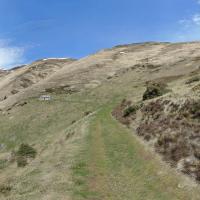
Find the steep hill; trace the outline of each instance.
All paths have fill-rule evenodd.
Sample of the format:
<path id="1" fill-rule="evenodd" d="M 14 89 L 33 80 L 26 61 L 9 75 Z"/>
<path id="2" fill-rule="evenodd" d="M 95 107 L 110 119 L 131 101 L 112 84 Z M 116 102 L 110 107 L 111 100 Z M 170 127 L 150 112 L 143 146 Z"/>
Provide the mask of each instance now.
<path id="1" fill-rule="evenodd" d="M 144 81 L 161 77 L 184 75 L 199 69 L 200 63 L 200 50 L 198 41 L 193 43 L 180 43 L 176 44 L 164 43 L 148 43 L 119 46 L 101 51 L 95 54 L 74 62 L 72 62 L 73 60 L 50 60 L 40 61 L 19 69 L 13 72 L 0 81 L 1 92 L 0 93 L 1 99 L 10 94 L 15 94 L 4 101 L 0 103 L 0 108 L 2 108 L 10 106 L 17 101 L 28 97 L 37 95 L 42 92 L 47 88 L 57 88 L 65 86 L 72 88 L 75 90 L 79 90 L 86 88 L 93 88 L 99 85 L 103 82 L 115 76 L 120 76 L 127 71 L 130 70 L 134 71 L 135 77 L 140 77 L 141 81 Z"/>
<path id="2" fill-rule="evenodd" d="M 11 96 L 20 93 L 20 94 L 24 92 L 24 90 L 31 90 L 31 86 L 35 85 L 36 84 L 45 79 L 66 65 L 71 63 L 75 61 L 74 59 L 69 59 L 65 58 L 67 59 L 47 59 L 39 60 L 30 64 L 31 65 L 25 65 L 17 67 L 14 68 L 9 71 L 3 71 L 2 69 L 2 73 L 0 81 L 0 89 L 1 101 L 5 100 Z"/>

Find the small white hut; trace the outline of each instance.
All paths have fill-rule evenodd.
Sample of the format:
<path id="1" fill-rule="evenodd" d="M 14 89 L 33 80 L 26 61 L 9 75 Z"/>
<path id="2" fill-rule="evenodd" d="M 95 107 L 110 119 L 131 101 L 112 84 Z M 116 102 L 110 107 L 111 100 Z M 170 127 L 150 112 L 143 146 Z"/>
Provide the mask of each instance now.
<path id="1" fill-rule="evenodd" d="M 52 100 L 51 96 L 49 95 L 41 95 L 39 98 L 39 100 L 44 101 L 48 101 Z"/>

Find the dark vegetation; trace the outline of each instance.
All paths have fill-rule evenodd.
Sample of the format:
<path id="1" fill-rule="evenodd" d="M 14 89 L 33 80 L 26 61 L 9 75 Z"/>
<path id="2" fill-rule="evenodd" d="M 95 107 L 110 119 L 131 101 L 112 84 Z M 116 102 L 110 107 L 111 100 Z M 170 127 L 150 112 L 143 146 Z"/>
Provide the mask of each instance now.
<path id="1" fill-rule="evenodd" d="M 144 104 L 138 103 L 133 104 L 131 101 L 123 100 L 120 105 L 115 108 L 112 113 L 113 116 L 122 123 L 128 126 L 135 120 L 137 116 L 136 114 L 139 109 L 141 112 L 141 117 L 137 122 L 136 133 L 146 141 L 153 143 L 156 151 L 163 156 L 164 160 L 171 164 L 173 167 L 177 167 L 178 169 L 199 181 L 200 181 L 200 108 L 200 100 L 198 99 L 186 98 L 181 101 L 176 101 L 169 99 L 165 99 L 162 97 Z M 143 96 L 143 100 L 152 99 L 161 96 L 170 90 L 168 90 L 165 84 L 152 82 L 147 84 L 147 88 Z"/>
<path id="2" fill-rule="evenodd" d="M 12 189 L 12 187 L 8 185 L 0 185 L 0 193 L 4 195 L 8 195 L 9 193 Z"/>
<path id="3" fill-rule="evenodd" d="M 47 88 L 46 87 L 45 92 L 49 93 L 60 94 L 72 94 L 78 91 L 70 87 L 70 85 L 64 85 L 66 86 L 61 86 L 54 88 Z"/>
<path id="4" fill-rule="evenodd" d="M 182 103 L 174 103 L 173 101 L 160 99 L 146 105 L 141 109 L 143 117 L 136 131 L 138 135 L 144 138 L 145 140 L 154 142 L 155 150 L 159 153 L 163 155 L 163 158 L 173 166 L 178 167 L 183 172 L 193 177 L 200 182 L 200 147 L 199 143 L 200 139 L 200 100 L 195 100 L 189 99 Z"/>
<path id="5" fill-rule="evenodd" d="M 74 136 L 75 132 L 73 131 L 68 133 L 67 134 L 65 138 L 67 140 L 73 136 Z"/>
<path id="6" fill-rule="evenodd" d="M 76 120 L 72 120 L 71 124 L 77 123 L 76 122 Z"/>
<path id="7" fill-rule="evenodd" d="M 199 92 L 200 90 L 200 84 L 198 84 L 192 88 L 192 91 L 197 92 Z"/>
<path id="8" fill-rule="evenodd" d="M 125 99 L 123 100 L 122 100 L 121 104 L 114 109 L 112 113 L 112 115 L 122 123 L 126 125 L 129 125 L 131 121 L 131 120 L 135 119 L 135 115 L 137 111 L 138 110 L 139 110 L 142 105 L 142 103 L 134 104 L 132 104 L 132 102 Z"/>
<path id="9" fill-rule="evenodd" d="M 186 80 L 186 84 L 189 84 L 200 81 L 200 76 L 195 76 L 191 78 L 187 81 Z"/>
<path id="10" fill-rule="evenodd" d="M 159 82 L 149 82 L 148 84 L 147 82 L 147 86 L 146 90 L 143 95 L 143 100 L 146 100 L 155 98 L 163 95 L 169 91 L 167 88 L 166 84 Z"/>
<path id="11" fill-rule="evenodd" d="M 126 117 L 130 116 L 131 114 L 135 114 L 138 108 L 138 107 L 134 105 L 130 105 L 132 106 L 127 106 L 129 107 L 125 108 L 123 116 Z"/>
<path id="12" fill-rule="evenodd" d="M 125 110 L 129 107 L 131 106 L 131 101 L 129 101 L 125 99 L 123 99 L 120 105 L 115 108 L 112 113 L 113 116 L 123 124 L 128 125 L 129 125 L 131 121 L 130 116 L 129 114 L 129 117 L 125 117 L 124 114 L 124 110 Z"/>
<path id="13" fill-rule="evenodd" d="M 16 94 L 20 91 L 14 89 L 11 91 L 11 94 Z"/>
<path id="14" fill-rule="evenodd" d="M 84 114 L 84 116 L 87 116 L 91 114 L 93 112 L 89 111 L 85 111 Z"/>
<path id="15" fill-rule="evenodd" d="M 17 152 L 17 155 L 31 158 L 35 158 L 35 157 L 37 153 L 35 149 L 29 145 L 27 144 L 21 144 Z"/>
<path id="16" fill-rule="evenodd" d="M 33 159 L 35 158 L 37 153 L 35 149 L 29 145 L 27 144 L 21 144 L 17 152 L 16 153 L 16 159 L 18 167 L 25 167 L 28 163 L 28 159 L 32 158 Z"/>

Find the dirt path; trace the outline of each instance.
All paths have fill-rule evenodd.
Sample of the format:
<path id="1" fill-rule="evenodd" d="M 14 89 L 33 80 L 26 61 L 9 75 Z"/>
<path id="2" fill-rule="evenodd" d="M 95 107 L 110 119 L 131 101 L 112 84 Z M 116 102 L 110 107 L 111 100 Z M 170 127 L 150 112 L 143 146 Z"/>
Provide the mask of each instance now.
<path id="1" fill-rule="evenodd" d="M 73 169 L 73 178 L 75 183 L 74 188 L 74 199 L 109 200 L 170 200 L 195 200 L 199 199 L 199 193 L 198 188 L 180 188 L 179 185 L 184 182 L 184 178 L 176 174 L 174 170 L 161 165 L 160 161 L 155 158 L 153 154 L 145 150 L 142 144 L 140 144 L 128 130 L 122 126 L 110 116 L 110 108 L 106 107 L 97 114 L 91 121 L 86 140 L 86 145 L 83 149 L 80 156 L 77 160 L 77 164 Z"/>

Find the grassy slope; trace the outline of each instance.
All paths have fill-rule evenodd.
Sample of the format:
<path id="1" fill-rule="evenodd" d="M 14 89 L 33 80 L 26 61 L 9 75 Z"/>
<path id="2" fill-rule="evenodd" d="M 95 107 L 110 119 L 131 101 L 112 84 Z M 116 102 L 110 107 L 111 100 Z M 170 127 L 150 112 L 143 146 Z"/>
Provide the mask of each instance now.
<path id="1" fill-rule="evenodd" d="M 154 159 L 152 154 L 144 150 L 143 146 L 136 140 L 127 129 L 123 127 L 110 117 L 111 108 L 115 104 L 113 101 L 111 107 L 107 107 L 114 98 L 117 103 L 125 97 L 133 97 L 134 102 L 140 100 L 144 89 L 142 85 L 138 85 L 139 77 L 134 77 L 134 74 L 128 73 L 122 77 L 117 78 L 97 88 L 68 96 L 66 95 L 55 95 L 53 102 L 41 102 L 36 99 L 31 99 L 27 100 L 28 104 L 22 107 L 15 108 L 8 114 L 0 116 L 0 144 L 4 144 L 6 147 L 0 150 L 0 159 L 9 156 L 10 152 L 17 149 L 22 142 L 28 143 L 34 146 L 38 152 L 36 159 L 31 162 L 27 167 L 20 169 L 16 167 L 16 163 L 12 163 L 5 167 L 0 169 L 0 185 L 12 185 L 12 190 L 6 195 L 0 194 L 0 199 L 13 200 L 25 200 L 52 199 L 67 200 L 72 198 L 76 200 L 83 199 L 142 199 L 154 200 L 159 199 L 191 199 L 194 194 L 194 200 L 198 199 L 197 194 L 194 188 L 188 193 L 183 189 L 178 189 L 177 186 L 182 179 L 178 178 L 174 171 L 163 167 L 157 159 Z M 95 111 L 100 108 L 104 108 L 88 121 L 88 117 L 83 116 L 85 111 Z M 71 124 L 74 119 L 78 123 Z M 68 137 L 69 133 L 73 133 L 72 137 Z"/>
<path id="2" fill-rule="evenodd" d="M 181 189 L 177 186 L 184 181 L 173 170 L 163 166 L 157 158 L 151 153 L 145 150 L 141 143 L 125 128 L 112 118 L 110 114 L 110 107 L 106 106 L 97 114 L 90 124 L 86 140 L 87 144 L 77 162 L 77 165 L 73 168 L 75 185 L 74 190 L 74 199 L 83 199 L 126 200 L 142 200 L 146 199 L 151 200 L 178 200 L 199 199 L 200 192 L 196 188 Z"/>
<path id="3" fill-rule="evenodd" d="M 26 200 L 29 199 L 68 199 L 71 181 L 70 176 L 70 167 L 73 162 L 74 154 L 79 147 L 79 143 L 82 139 L 80 128 L 82 125 L 80 120 L 83 119 L 85 111 L 94 111 L 99 104 L 86 103 L 76 96 L 58 95 L 50 102 L 41 102 L 37 99 L 31 99 L 27 100 L 28 104 L 22 107 L 16 108 L 10 111 L 10 114 L 2 115 L 0 118 L 0 143 L 5 146 L 0 152 L 0 160 L 4 160 L 4 158 L 9 158 L 11 151 L 16 150 L 22 142 L 32 145 L 38 152 L 36 159 L 31 162 L 26 168 L 17 168 L 16 162 L 2 165 L 0 169 L 0 188 L 3 186 L 11 186 L 12 190 L 7 194 L 5 195 L 0 192 L 0 199 Z M 72 121 L 76 121 L 77 122 L 72 124 Z"/>

